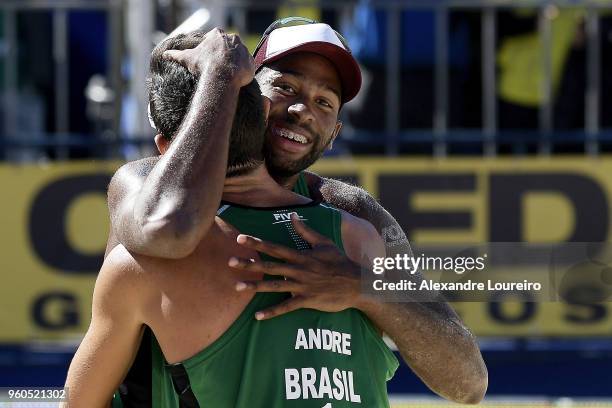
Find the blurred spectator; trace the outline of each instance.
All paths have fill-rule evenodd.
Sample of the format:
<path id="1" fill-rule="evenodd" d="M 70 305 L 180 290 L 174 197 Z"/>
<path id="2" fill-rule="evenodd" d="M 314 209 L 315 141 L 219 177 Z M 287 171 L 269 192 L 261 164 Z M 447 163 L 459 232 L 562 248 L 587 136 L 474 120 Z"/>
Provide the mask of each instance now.
<path id="1" fill-rule="evenodd" d="M 294 2 L 285 0 L 278 0 L 268 3 L 269 7 L 264 8 L 253 6 L 258 2 L 255 0 L 242 0 L 243 7 L 227 7 L 226 13 L 227 18 L 224 25 L 233 29 L 241 33 L 241 38 L 249 50 L 253 51 L 263 33 L 271 23 L 278 19 L 291 16 L 300 16 L 327 23 L 334 27 L 339 27 L 339 14 L 335 8 L 326 8 L 325 3 L 319 0 L 302 0 L 298 2 Z M 348 0 L 344 4 L 348 7 L 352 1 Z"/>
<path id="2" fill-rule="evenodd" d="M 54 74 L 52 38 L 52 18 L 51 13 L 44 11 L 30 11 L 17 13 L 17 61 L 6 61 L 6 63 L 17 63 L 17 83 L 12 85 L 16 88 L 16 101 L 17 109 L 13 109 L 15 129 L 10 129 L 12 134 L 6 136 L 18 140 L 26 137 L 34 143 L 46 135 L 42 132 L 52 132 L 56 127 L 53 107 L 55 103 Z M 33 153 L 34 149 L 29 150 L 37 157 L 42 154 L 54 157 L 54 149 L 36 149 L 36 153 Z M 8 154 L 8 159 L 26 159 L 22 154 L 14 155 L 14 151 Z M 28 101 L 38 101 L 31 104 L 23 103 Z M 19 125 L 26 125 L 25 129 Z"/>
<path id="3" fill-rule="evenodd" d="M 69 96 L 70 105 L 69 132 L 88 138 L 98 138 L 104 130 L 95 128 L 98 123 L 91 121 L 91 116 L 87 114 L 86 87 L 93 76 L 106 76 L 110 51 L 108 41 L 108 21 L 105 13 L 98 11 L 71 11 L 69 15 L 68 50 L 70 79 Z M 74 158 L 89 157 L 96 154 L 96 146 L 72 148 L 69 155 Z M 109 131 L 113 129 L 113 120 L 105 122 Z"/>
<path id="4" fill-rule="evenodd" d="M 346 30 L 348 39 L 352 49 L 362 65 L 365 77 L 370 79 L 365 82 L 360 95 L 361 100 L 347 107 L 351 124 L 358 129 L 373 130 L 385 130 L 386 74 L 385 68 L 387 53 L 393 47 L 400 47 L 400 105 L 401 129 L 420 128 L 432 128 L 434 107 L 434 80 L 436 28 L 436 20 L 435 11 L 431 9 L 417 9 L 401 11 L 401 44 L 389 44 L 387 40 L 387 18 L 385 10 L 375 8 L 366 0 L 362 0 L 356 9 L 353 26 Z M 449 123 L 450 127 L 467 126 L 472 119 L 468 119 L 465 112 L 471 110 L 465 99 L 470 64 L 473 59 L 471 43 L 472 31 L 471 22 L 467 13 L 453 12 L 450 17 L 448 52 L 449 76 Z"/>
<path id="5" fill-rule="evenodd" d="M 4 146 L 4 158 L 14 162 L 25 162 L 41 160 L 46 158 L 44 149 L 34 148 L 45 134 L 45 117 L 46 117 L 44 101 L 35 89 L 29 85 L 25 85 L 20 91 L 15 94 L 15 100 L 10 102 L 15 104 L 12 110 L 15 116 L 13 124 L 11 125 L 10 134 L 6 135 L 10 139 L 19 143 L 21 145 L 9 147 Z M 0 129 L 4 130 L 4 113 L 7 108 L 7 100 L 1 94 L 0 105 L 0 114 L 3 118 L 0 122 Z"/>
<path id="6" fill-rule="evenodd" d="M 14 139 L 19 143 L 29 142 L 38 148 L 29 147 L 31 154 L 26 157 L 37 158 L 42 155 L 50 158 L 63 157 L 88 157 L 92 153 L 85 138 L 81 147 L 66 148 L 53 145 L 57 138 L 57 133 L 79 135 L 89 135 L 93 129 L 86 115 L 84 89 L 89 79 L 93 74 L 106 72 L 107 66 L 107 25 L 106 16 L 103 11 L 68 11 L 67 40 L 66 48 L 58 51 L 56 41 L 58 33 L 54 28 L 53 11 L 25 8 L 16 12 L 16 37 L 14 46 L 17 53 L 17 60 L 5 60 L 4 65 L 14 64 L 17 80 L 12 86 L 16 89 L 15 100 L 3 102 L 11 104 L 14 117 L 8 121 L 14 125 L 8 126 L 7 138 Z M 56 63 L 65 56 L 61 63 L 66 64 L 68 73 L 68 88 L 62 90 L 67 94 L 67 105 L 58 107 L 57 67 Z M 67 112 L 67 123 L 59 129 L 57 110 L 63 107 Z M 12 150 L 7 158 L 20 160 L 27 158 L 21 154 L 14 155 L 17 150 Z"/>
<path id="7" fill-rule="evenodd" d="M 544 61 L 543 44 L 538 31 L 538 14 L 536 9 L 520 9 L 499 12 L 498 39 L 498 69 L 499 125 L 500 129 L 537 129 L 539 124 L 539 109 L 544 100 L 543 88 L 544 82 Z M 583 19 L 583 9 L 559 9 L 550 5 L 546 10 L 546 15 L 551 21 L 551 82 L 553 101 L 558 93 L 562 77 L 567 67 L 568 58 Z"/>

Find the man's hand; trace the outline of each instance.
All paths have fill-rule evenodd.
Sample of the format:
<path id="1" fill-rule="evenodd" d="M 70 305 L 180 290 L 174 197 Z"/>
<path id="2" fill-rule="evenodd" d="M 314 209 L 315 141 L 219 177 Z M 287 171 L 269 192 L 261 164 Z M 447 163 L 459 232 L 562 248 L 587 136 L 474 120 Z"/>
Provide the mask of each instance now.
<path id="1" fill-rule="evenodd" d="M 132 252 L 161 258 L 176 259 L 184 258 L 193 252 L 214 222 L 217 210 L 222 196 L 227 167 L 230 135 L 241 87 L 253 81 L 254 64 L 252 58 L 237 36 L 227 35 L 218 28 L 202 36 L 197 36 L 200 42 L 194 49 L 168 50 L 169 44 L 162 42 L 159 46 L 163 51 L 163 61 L 159 61 L 159 49 L 154 54 L 151 82 L 171 92 L 176 76 L 164 74 L 167 67 L 179 63 L 198 73 L 199 77 L 190 101 L 179 98 L 164 103 L 177 112 L 186 111 L 179 128 L 173 135 L 158 135 L 163 143 L 162 136 L 173 138 L 171 144 L 162 143 L 162 156 L 137 177 L 125 180 L 126 172 L 118 172 L 109 186 L 109 208 L 111 212 L 112 233 Z M 178 39 L 176 45 L 180 49 L 186 43 Z"/>
<path id="2" fill-rule="evenodd" d="M 206 33 L 203 40 L 196 48 L 181 50 L 168 50 L 164 52 L 163 57 L 165 59 L 172 60 L 184 66 L 192 73 L 197 76 L 204 72 L 209 68 L 212 68 L 228 75 L 240 87 L 247 85 L 253 80 L 255 70 L 254 61 L 248 50 L 241 41 L 237 34 L 228 34 L 218 27 Z"/>
<path id="3" fill-rule="evenodd" d="M 237 269 L 285 277 L 285 280 L 269 280 L 238 282 L 235 290 L 242 291 L 249 290 L 257 292 L 291 292 L 293 296 L 284 302 L 262 311 L 257 312 L 255 317 L 259 320 L 271 318 L 301 308 L 310 308 L 328 312 L 338 312 L 357 305 L 360 294 L 360 267 L 347 258 L 332 241 L 309 228 L 293 214 L 291 220 L 296 230 L 311 246 L 312 250 L 298 251 L 284 246 L 266 242 L 248 235 L 238 235 L 237 242 L 241 245 L 282 260 L 287 263 L 255 261 L 232 257 L 229 261 L 229 266 Z"/>

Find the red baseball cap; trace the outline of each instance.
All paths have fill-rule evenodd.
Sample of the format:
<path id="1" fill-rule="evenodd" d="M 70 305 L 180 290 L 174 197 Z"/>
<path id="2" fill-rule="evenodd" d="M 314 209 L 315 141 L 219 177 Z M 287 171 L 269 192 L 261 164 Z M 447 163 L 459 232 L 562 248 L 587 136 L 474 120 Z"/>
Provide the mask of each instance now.
<path id="1" fill-rule="evenodd" d="M 299 52 L 311 52 L 325 57 L 335 66 L 341 82 L 342 90 L 342 104 L 354 99 L 360 89 L 362 81 L 361 72 L 358 64 L 344 40 L 339 34 L 328 25 L 323 23 L 315 23 L 276 28 L 264 38 L 254 56 L 256 70 L 269 63 L 291 54 Z"/>

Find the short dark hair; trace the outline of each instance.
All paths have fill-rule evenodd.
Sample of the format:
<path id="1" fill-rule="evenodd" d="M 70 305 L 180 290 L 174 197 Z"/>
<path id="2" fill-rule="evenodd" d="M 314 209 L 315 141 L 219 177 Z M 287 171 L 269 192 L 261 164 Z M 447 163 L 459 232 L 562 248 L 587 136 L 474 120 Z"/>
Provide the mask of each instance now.
<path id="1" fill-rule="evenodd" d="M 175 62 L 163 58 L 163 52 L 174 49 L 179 50 L 197 47 L 203 39 L 205 33 L 201 31 L 195 31 L 190 33 L 177 35 L 166 39 L 156 46 L 152 52 L 147 83 L 149 94 L 149 104 L 151 117 L 159 134 L 171 141 L 179 129 L 189 107 L 199 79 L 183 66 Z M 260 88 L 254 79 L 251 83 L 241 88 L 231 131 L 228 161 L 228 175 L 238 175 L 249 171 L 263 161 L 263 148 L 265 128 L 264 108 Z"/>

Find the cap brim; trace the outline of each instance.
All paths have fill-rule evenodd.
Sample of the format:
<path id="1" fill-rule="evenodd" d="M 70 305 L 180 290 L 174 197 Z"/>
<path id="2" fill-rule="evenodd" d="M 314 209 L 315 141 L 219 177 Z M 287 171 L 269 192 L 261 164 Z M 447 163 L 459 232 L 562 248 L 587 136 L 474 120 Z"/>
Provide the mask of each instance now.
<path id="1" fill-rule="evenodd" d="M 298 45 L 266 58 L 262 61 L 260 66 L 267 64 L 294 53 L 301 52 L 311 52 L 322 56 L 328 59 L 335 67 L 341 82 L 342 90 L 342 103 L 346 103 L 354 98 L 360 90 L 362 80 L 360 68 L 352 54 L 346 50 L 334 44 L 327 42 L 322 42 L 316 41 Z"/>

